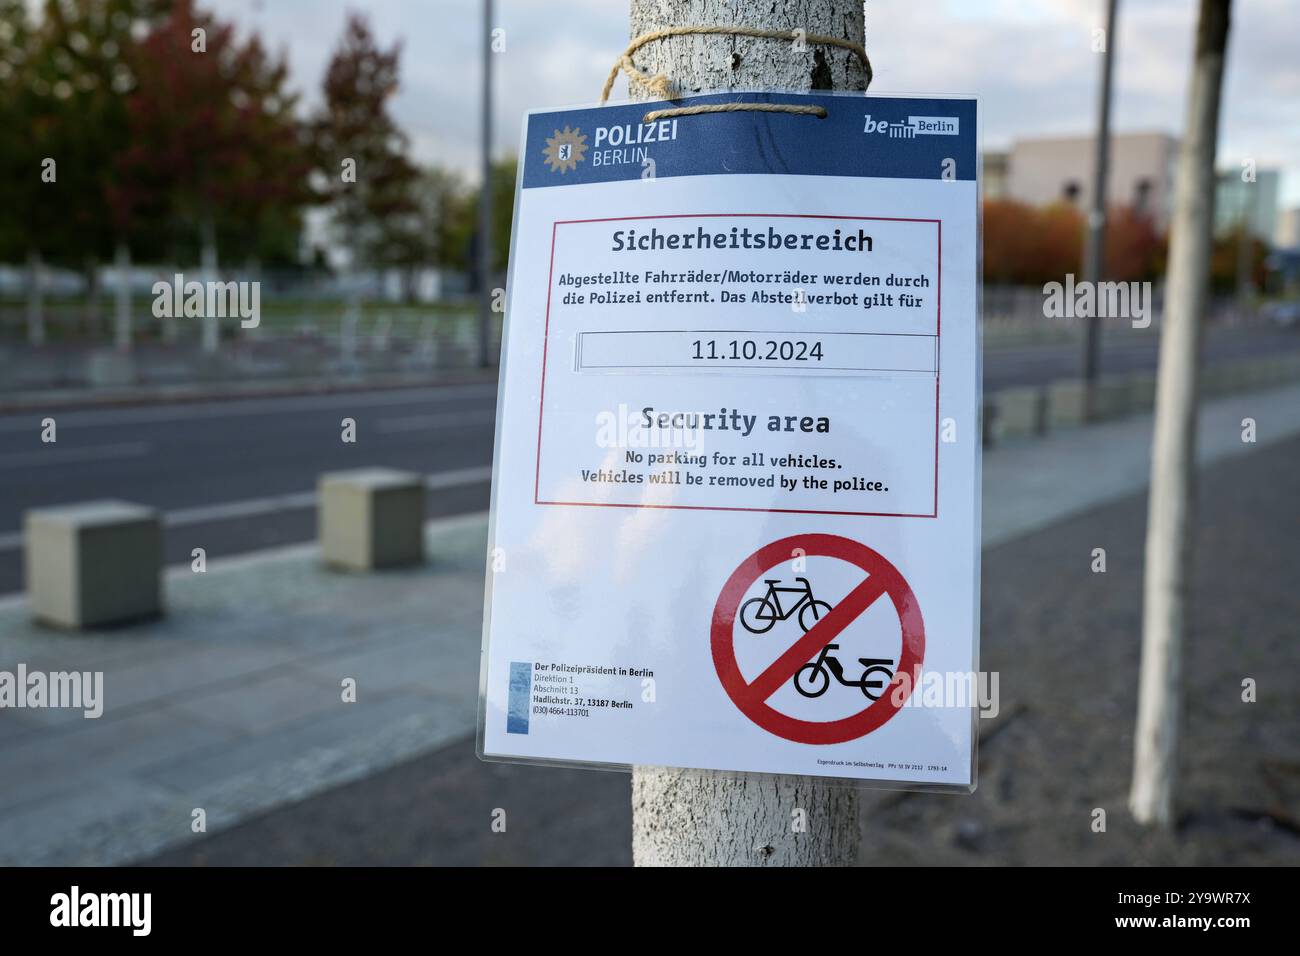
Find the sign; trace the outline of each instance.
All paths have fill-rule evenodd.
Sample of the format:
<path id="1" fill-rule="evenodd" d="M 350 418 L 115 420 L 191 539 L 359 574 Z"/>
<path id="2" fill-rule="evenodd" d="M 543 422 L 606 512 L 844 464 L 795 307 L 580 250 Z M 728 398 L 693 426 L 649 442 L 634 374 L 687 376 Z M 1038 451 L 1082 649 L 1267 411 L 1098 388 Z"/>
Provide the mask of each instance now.
<path id="1" fill-rule="evenodd" d="M 483 758 L 613 766 L 657 765 L 854 778 L 886 785 L 973 787 L 974 697 L 919 692 L 923 682 L 971 689 L 978 669 L 980 394 L 978 335 L 978 167 L 976 102 L 966 98 L 750 93 L 528 114 L 524 125 L 503 339 L 483 648 L 479 752 Z M 648 109 L 736 101 L 824 106 L 827 115 L 740 111 L 642 120 Z"/>
<path id="2" fill-rule="evenodd" d="M 871 549 L 845 538 L 819 534 L 794 536 L 770 544 L 749 557 L 727 580 L 713 613 L 712 652 L 719 679 L 736 706 L 757 725 L 782 738 L 805 744 L 835 744 L 860 739 L 894 716 L 913 690 L 907 675 L 915 674 L 924 657 L 924 624 L 915 598 L 899 571 Z M 868 576 L 833 607 L 814 598 L 809 580 L 797 577 L 803 587 L 781 588 L 777 579 L 763 579 L 765 595 L 743 600 L 758 579 L 787 561 L 793 553 L 833 557 L 859 567 Z M 863 671 L 857 679 L 846 679 L 840 660 L 826 652 L 840 649 L 833 641 L 879 599 L 891 601 L 899 618 L 901 643 L 894 657 L 858 659 Z M 795 719 L 767 704 L 767 700 L 788 680 L 802 697 L 820 698 L 832 685 L 832 675 L 836 684 L 859 689 L 869 703 L 859 712 L 832 722 Z M 786 631 L 795 642 L 752 680 L 746 680 L 739 667 L 736 650 L 738 609 L 743 631 L 760 635 L 798 611 L 799 632 Z M 782 603 L 781 592 L 801 595 L 795 604 Z"/>

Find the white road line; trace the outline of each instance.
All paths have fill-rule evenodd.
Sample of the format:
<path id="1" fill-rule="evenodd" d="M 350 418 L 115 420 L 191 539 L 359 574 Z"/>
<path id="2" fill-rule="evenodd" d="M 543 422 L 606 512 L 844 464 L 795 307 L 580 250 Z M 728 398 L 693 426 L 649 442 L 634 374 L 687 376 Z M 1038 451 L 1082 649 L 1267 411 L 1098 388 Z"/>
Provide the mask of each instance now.
<path id="1" fill-rule="evenodd" d="M 342 409 L 434 402 L 479 397 L 495 399 L 497 388 L 495 383 L 355 393 L 332 393 L 320 395 L 235 399 L 128 408 L 70 410 L 43 413 L 37 410 L 8 414 L 0 419 L 0 432 L 16 432 L 39 429 L 41 419 L 48 416 L 55 417 L 60 426 L 110 426 L 317 411 L 331 408 Z"/>
<path id="2" fill-rule="evenodd" d="M 151 445 L 143 442 L 126 442 L 78 448 L 46 448 L 39 450 L 0 455 L 0 470 L 5 470 L 96 461 L 104 461 L 143 456 L 148 454 Z"/>
<path id="3" fill-rule="evenodd" d="M 317 500 L 316 492 L 299 492 L 290 494 L 171 510 L 163 513 L 162 522 L 165 527 L 176 527 L 262 516 L 287 511 L 315 507 Z M 433 473 L 426 476 L 425 488 L 434 491 L 471 486 L 491 481 L 492 467 L 488 465 Z M 0 552 L 21 548 L 24 540 L 22 531 L 0 533 Z"/>

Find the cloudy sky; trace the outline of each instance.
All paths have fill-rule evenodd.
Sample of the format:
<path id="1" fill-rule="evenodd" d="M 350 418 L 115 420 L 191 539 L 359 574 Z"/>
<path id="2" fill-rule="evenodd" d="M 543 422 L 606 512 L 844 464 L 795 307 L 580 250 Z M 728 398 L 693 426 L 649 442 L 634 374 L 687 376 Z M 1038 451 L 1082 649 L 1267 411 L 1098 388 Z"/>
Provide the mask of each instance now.
<path id="1" fill-rule="evenodd" d="M 1094 120 L 1099 58 L 1091 51 L 1092 31 L 1103 24 L 1105 0 L 867 0 L 867 47 L 875 70 L 874 91 L 977 94 L 982 100 L 986 149 L 1004 146 L 1018 137 L 1085 132 Z M 473 170 L 477 146 L 481 0 L 208 0 L 208 6 L 245 29 L 257 28 L 273 47 L 287 51 L 295 82 L 309 102 L 317 98 L 321 77 L 349 10 L 365 11 L 383 44 L 403 40 L 403 86 L 392 107 L 422 160 Z M 499 109 L 494 136 L 500 151 L 515 151 L 523 110 L 595 102 L 609 66 L 628 41 L 627 0 L 496 0 L 496 23 L 505 30 L 506 52 L 495 57 Z M 1259 167 L 1283 169 L 1283 205 L 1300 206 L 1300 3 L 1295 0 L 1236 0 L 1218 156 L 1223 167 L 1253 157 Z M 1197 0 L 1121 0 L 1114 118 L 1119 131 L 1157 130 L 1177 134 L 1182 124 Z"/>

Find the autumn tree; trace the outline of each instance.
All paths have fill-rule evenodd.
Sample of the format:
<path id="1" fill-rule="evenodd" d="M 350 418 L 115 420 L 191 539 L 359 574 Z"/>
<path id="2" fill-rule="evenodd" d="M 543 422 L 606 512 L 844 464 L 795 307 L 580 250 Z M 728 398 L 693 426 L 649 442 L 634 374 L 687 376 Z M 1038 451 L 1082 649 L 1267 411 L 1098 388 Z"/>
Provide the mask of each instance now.
<path id="1" fill-rule="evenodd" d="M 29 327 L 32 341 L 43 340 L 43 304 L 36 276 L 43 261 L 50 260 L 85 271 L 89 289 L 88 316 L 97 306 L 98 265 L 111 249 L 128 241 L 129 226 L 115 201 L 115 162 L 130 141 L 124 102 L 135 82 L 126 62 L 139 34 L 162 16 L 170 4 L 165 0 L 49 0 L 38 6 L 5 0 L 0 21 L 0 80 L 3 84 L 4 135 L 12 138 L 0 151 L 4 158 L 6 187 L 13 193 L 2 206 L 14 212 L 20 233 L 15 237 L 12 221 L 0 243 L 24 245 L 33 274 L 29 280 Z"/>
<path id="2" fill-rule="evenodd" d="M 427 238 L 421 229 L 421 210 L 416 198 L 419 171 L 407 156 L 408 141 L 389 113 L 388 104 L 399 85 L 401 43 L 381 49 L 363 16 L 351 15 L 328 67 L 323 81 L 323 102 L 311 125 L 321 183 L 335 222 L 355 266 L 411 265 L 428 259 Z"/>
<path id="3" fill-rule="evenodd" d="M 294 222 L 311 197 L 307 185 L 310 160 L 304 131 L 295 116 L 297 97 L 286 89 L 287 66 L 283 57 L 270 57 L 256 37 L 241 42 L 233 27 L 199 10 L 191 0 L 177 0 L 172 13 L 142 40 L 131 62 L 139 81 L 127 104 L 132 143 L 118 170 L 126 181 L 144 185 L 133 198 L 135 203 L 166 211 L 172 255 L 199 242 L 204 260 L 215 264 L 217 236 L 222 235 L 243 254 L 255 257 L 265 250 L 260 240 L 277 225 Z"/>

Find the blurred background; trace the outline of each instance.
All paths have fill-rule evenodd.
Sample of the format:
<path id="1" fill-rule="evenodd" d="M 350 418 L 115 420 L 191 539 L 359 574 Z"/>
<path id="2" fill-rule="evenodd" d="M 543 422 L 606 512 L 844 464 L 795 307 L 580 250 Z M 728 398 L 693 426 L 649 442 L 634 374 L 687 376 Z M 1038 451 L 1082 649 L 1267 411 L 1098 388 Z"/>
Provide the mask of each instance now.
<path id="1" fill-rule="evenodd" d="M 54 709 L 0 709 L 0 863 L 621 863 L 630 861 L 628 783 L 623 775 L 480 765 L 472 754 L 484 551 L 499 346 L 520 124 L 526 109 L 590 103 L 628 38 L 628 5 L 608 0 L 351 0 L 0 0 L 0 667 L 103 672 L 106 709 L 97 721 Z M 871 91 L 977 94 L 984 118 L 985 650 L 1006 695 L 975 798 L 882 795 L 863 820 L 877 862 L 1296 862 L 1300 768 L 1294 683 L 1241 714 L 1241 673 L 1295 674 L 1297 604 L 1286 572 L 1296 558 L 1294 475 L 1300 456 L 1300 84 L 1300 6 L 1288 0 L 1242 0 L 1235 6 L 1219 140 L 1210 308 L 1204 350 L 1204 548 L 1213 554 L 1193 659 L 1191 807 L 1179 833 L 1149 835 L 1120 823 L 1131 752 L 1150 415 L 1177 153 L 1192 52 L 1196 4 L 1166 0 L 1123 2 L 1111 44 L 1096 48 L 1107 4 L 1088 0 L 885 3 L 866 3 L 866 45 L 876 72 Z M 162 535 L 158 555 L 126 538 L 87 560 L 162 568 L 157 613 L 67 621 L 38 620 L 30 511 L 113 499 L 143 507 Z M 1044 284 L 1082 275 L 1094 191 L 1099 87 L 1106 56 L 1113 70 L 1102 279 L 1151 282 L 1156 310 L 1148 329 L 1119 316 L 1101 323 L 1094 365 L 1107 397 L 1091 412 L 1080 404 L 1087 322 L 1044 309 Z M 329 493 L 320 477 L 348 471 L 364 495 L 413 480 L 423 501 L 403 517 L 423 529 L 418 559 L 384 571 L 371 553 L 353 575 L 322 569 L 317 543 Z M 192 280 L 258 284 L 257 324 L 164 314 L 154 285 Z M 1068 813 L 1112 805 L 1121 840 L 1104 841 Z M 1088 569 L 1094 547 L 1108 548 L 1107 573 Z M 499 807 L 512 813 L 507 833 L 489 827 Z M 1260 423 L 1249 443 L 1238 434 L 1245 416 Z M 1044 687 L 1088 687 L 1068 701 Z"/>

